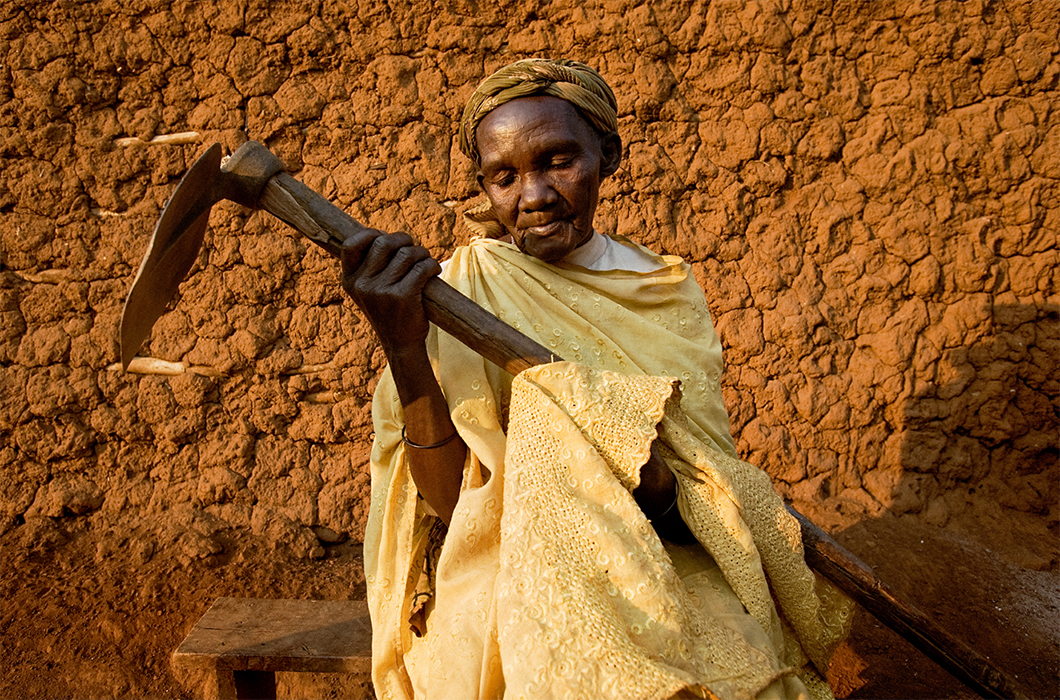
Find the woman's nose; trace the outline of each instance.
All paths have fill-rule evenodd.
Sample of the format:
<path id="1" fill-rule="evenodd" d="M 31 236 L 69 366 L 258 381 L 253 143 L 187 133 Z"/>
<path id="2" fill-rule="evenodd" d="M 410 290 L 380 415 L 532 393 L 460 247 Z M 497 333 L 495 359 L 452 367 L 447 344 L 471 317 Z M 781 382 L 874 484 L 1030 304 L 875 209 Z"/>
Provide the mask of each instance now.
<path id="1" fill-rule="evenodd" d="M 524 176 L 520 196 L 520 210 L 525 211 L 536 211 L 548 208 L 557 201 L 558 195 L 548 178 L 542 173 L 531 173 Z"/>

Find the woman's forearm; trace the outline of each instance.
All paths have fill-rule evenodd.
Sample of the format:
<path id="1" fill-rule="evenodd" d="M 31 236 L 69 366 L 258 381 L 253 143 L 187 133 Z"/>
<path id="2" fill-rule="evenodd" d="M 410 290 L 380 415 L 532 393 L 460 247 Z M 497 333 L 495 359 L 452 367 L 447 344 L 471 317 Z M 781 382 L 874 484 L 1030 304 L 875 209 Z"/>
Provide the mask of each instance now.
<path id="1" fill-rule="evenodd" d="M 632 495 L 646 516 L 652 523 L 658 535 L 663 538 L 678 543 L 687 543 L 695 540 L 684 522 L 677 506 L 677 493 L 678 485 L 675 476 L 662 459 L 653 449 L 652 454 L 647 463 L 640 470 L 640 485 L 634 490 Z"/>
<path id="2" fill-rule="evenodd" d="M 425 346 L 420 346 L 388 353 L 388 359 L 405 415 L 405 433 L 406 453 L 413 479 L 420 494 L 446 524 L 450 522 L 460 491 L 467 448 L 453 424 L 445 398 L 435 377 Z"/>

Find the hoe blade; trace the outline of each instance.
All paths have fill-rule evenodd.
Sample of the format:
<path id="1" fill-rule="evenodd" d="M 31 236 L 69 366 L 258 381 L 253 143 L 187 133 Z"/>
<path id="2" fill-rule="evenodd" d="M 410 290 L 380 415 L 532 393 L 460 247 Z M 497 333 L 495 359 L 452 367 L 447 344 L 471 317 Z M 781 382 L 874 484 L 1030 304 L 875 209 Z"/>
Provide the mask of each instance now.
<path id="1" fill-rule="evenodd" d="M 221 147 L 216 143 L 195 162 L 182 179 L 167 203 L 151 237 L 147 251 L 125 301 L 121 323 L 120 340 L 122 365 L 126 370 L 143 342 L 149 335 L 154 323 L 164 312 L 195 261 L 202 244 L 212 205 L 222 197 L 223 188 L 217 186 L 220 175 Z"/>

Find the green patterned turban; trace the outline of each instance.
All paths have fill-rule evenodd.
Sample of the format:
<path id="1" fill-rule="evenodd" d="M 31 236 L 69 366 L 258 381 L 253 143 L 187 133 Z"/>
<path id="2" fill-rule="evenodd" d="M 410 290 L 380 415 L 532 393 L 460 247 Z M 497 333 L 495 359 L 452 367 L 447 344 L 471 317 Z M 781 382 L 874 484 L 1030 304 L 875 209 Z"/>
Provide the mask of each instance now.
<path id="1" fill-rule="evenodd" d="M 476 163 L 480 162 L 475 131 L 482 119 L 493 110 L 515 99 L 534 96 L 554 96 L 570 102 L 596 131 L 603 136 L 617 131 L 617 103 L 613 92 L 598 72 L 585 64 L 569 60 L 522 59 L 502 68 L 482 82 L 465 106 L 460 125 L 459 138 L 461 151 Z"/>

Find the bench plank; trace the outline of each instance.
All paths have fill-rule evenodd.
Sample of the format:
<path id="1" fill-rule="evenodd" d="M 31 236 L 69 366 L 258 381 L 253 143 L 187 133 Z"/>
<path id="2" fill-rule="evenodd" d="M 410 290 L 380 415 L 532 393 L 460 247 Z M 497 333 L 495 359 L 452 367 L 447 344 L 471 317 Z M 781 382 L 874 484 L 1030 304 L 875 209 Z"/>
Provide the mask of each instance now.
<path id="1" fill-rule="evenodd" d="M 224 671 L 278 671 L 332 673 L 369 673 L 371 669 L 371 626 L 365 601 L 244 599 L 238 598 L 219 598 L 203 616 L 173 654 L 173 664 L 179 668 Z"/>

